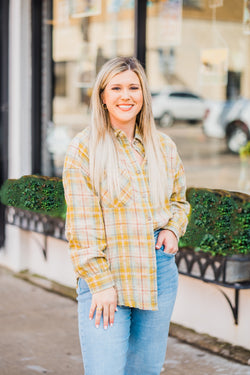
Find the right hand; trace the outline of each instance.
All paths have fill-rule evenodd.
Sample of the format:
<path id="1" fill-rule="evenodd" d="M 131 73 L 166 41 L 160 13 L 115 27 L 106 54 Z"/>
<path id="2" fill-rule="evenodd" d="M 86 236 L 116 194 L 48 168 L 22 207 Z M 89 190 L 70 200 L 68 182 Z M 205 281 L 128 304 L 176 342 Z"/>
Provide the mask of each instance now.
<path id="1" fill-rule="evenodd" d="M 95 323 L 96 327 L 98 328 L 100 324 L 100 320 L 103 313 L 103 319 L 104 329 L 107 329 L 109 324 L 112 326 L 114 322 L 114 317 L 117 306 L 117 293 L 114 287 L 112 287 L 93 294 L 92 297 L 92 301 L 90 309 L 89 318 L 93 320 L 94 313 L 96 310 Z M 102 310 L 98 309 L 102 306 Z"/>

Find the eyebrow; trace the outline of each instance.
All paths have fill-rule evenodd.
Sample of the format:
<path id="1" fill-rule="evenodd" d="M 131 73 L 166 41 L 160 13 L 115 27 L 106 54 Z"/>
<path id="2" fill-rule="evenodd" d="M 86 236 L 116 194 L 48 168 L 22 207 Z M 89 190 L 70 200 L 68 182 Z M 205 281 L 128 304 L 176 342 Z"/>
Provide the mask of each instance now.
<path id="1" fill-rule="evenodd" d="M 129 86 L 140 86 L 140 84 L 136 83 L 130 83 Z M 114 83 L 109 86 L 121 86 L 121 84 L 116 83 L 118 84 Z"/>

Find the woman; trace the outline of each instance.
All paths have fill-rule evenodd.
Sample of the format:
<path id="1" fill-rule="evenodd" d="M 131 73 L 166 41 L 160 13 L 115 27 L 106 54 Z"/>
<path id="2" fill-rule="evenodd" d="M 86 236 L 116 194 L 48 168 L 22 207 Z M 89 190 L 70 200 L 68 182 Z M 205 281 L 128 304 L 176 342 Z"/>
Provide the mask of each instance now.
<path id="1" fill-rule="evenodd" d="M 107 62 L 102 68 L 97 77 L 92 94 L 92 114 L 91 125 L 76 136 L 69 146 L 64 165 L 63 180 L 67 205 L 66 236 L 69 242 L 71 256 L 78 280 L 78 305 L 79 333 L 85 371 L 85 375 L 137 375 L 159 375 L 164 361 L 167 343 L 169 324 L 177 292 L 178 274 L 174 256 L 178 249 L 178 239 L 185 231 L 189 206 L 185 199 L 185 180 L 183 167 L 175 146 L 168 136 L 156 131 L 151 108 L 151 97 L 143 68 L 135 58 L 118 57 Z"/>

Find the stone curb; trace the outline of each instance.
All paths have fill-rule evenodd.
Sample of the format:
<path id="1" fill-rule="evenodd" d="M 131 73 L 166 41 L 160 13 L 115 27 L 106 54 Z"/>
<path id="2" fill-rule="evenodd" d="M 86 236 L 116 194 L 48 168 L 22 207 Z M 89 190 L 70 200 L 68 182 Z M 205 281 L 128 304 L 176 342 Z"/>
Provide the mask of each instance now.
<path id="1" fill-rule="evenodd" d="M 75 288 L 65 286 L 59 283 L 42 276 L 34 274 L 29 273 L 29 271 L 25 270 L 14 274 L 15 277 L 25 280 L 34 285 L 42 288 L 46 290 L 47 291 L 58 294 L 67 298 L 69 298 L 75 301 L 76 301 L 76 298 L 77 294 Z"/>
<path id="2" fill-rule="evenodd" d="M 250 350 L 245 349 L 245 348 L 228 343 L 211 336 L 204 334 L 198 333 L 193 330 L 171 322 L 169 335 L 178 339 L 183 342 L 190 344 L 201 349 L 203 349 L 226 358 L 240 363 L 246 365 L 250 365 Z"/>
<path id="3" fill-rule="evenodd" d="M 174 337 L 183 342 L 208 351 L 221 356 L 228 359 L 238 362 L 242 364 L 250 366 L 250 351 L 244 348 L 239 346 L 235 346 L 229 343 L 220 340 L 214 337 L 204 334 L 198 333 L 193 330 L 171 322 L 169 332 L 170 336 Z M 40 276 L 35 274 L 31 274 L 26 270 L 18 273 L 14 273 L 15 277 L 22 279 L 34 285 L 42 288 L 50 292 L 58 294 L 76 301 L 76 291 L 74 288 L 68 287 L 56 282 Z"/>

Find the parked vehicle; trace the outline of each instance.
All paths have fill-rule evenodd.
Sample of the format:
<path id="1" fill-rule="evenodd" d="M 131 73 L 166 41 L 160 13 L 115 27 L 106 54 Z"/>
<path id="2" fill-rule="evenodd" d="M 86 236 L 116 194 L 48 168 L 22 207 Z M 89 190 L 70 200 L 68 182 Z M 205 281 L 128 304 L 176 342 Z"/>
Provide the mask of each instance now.
<path id="1" fill-rule="evenodd" d="M 206 105 L 204 100 L 199 96 L 185 89 L 181 90 L 175 90 L 175 89 L 166 87 L 161 91 L 156 93 L 152 93 L 152 104 L 153 114 L 157 124 L 163 127 L 169 127 L 173 125 L 176 120 L 180 120 L 185 121 L 191 123 L 196 123 L 200 121 L 204 118 L 206 111 Z"/>
<path id="2" fill-rule="evenodd" d="M 208 103 L 208 111 L 205 119 L 203 125 L 204 133 L 209 136 L 213 137 L 224 138 L 225 136 L 227 147 L 232 153 L 239 153 L 240 148 L 245 145 L 250 139 L 250 100 L 242 98 L 237 100 L 232 101 L 220 102 L 212 102 Z"/>

